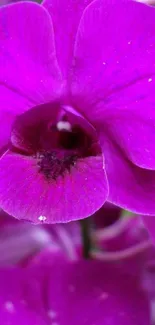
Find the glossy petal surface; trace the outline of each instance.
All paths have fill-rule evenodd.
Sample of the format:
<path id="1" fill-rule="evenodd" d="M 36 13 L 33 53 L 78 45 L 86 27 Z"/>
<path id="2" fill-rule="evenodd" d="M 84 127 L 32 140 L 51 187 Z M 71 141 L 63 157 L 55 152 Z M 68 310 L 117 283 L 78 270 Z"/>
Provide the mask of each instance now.
<path id="1" fill-rule="evenodd" d="M 155 113 L 154 109 L 155 97 L 154 93 L 155 83 L 155 65 L 154 61 L 155 51 L 155 9 L 133 1 L 124 2 L 124 1 L 110 3 L 109 1 L 96 0 L 91 3 L 85 11 L 81 20 L 79 27 L 75 45 L 73 67 L 71 71 L 71 85 L 73 100 L 80 111 L 99 129 L 106 134 L 111 133 L 116 141 L 130 160 L 137 165 L 144 168 L 155 169 L 155 153 L 154 146 L 155 140 L 154 136 L 155 132 Z"/>

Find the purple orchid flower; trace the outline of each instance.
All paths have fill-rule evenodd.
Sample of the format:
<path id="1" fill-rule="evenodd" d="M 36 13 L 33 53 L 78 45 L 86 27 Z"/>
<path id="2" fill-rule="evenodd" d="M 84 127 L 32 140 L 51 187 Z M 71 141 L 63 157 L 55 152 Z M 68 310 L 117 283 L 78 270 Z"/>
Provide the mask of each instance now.
<path id="1" fill-rule="evenodd" d="M 42 5 L 26 2 L 0 7 L 0 100 L 1 104 L 0 119 L 1 123 L 0 140 L 1 153 L 0 166 L 0 206 L 16 218 L 27 219 L 37 223 L 44 221 L 48 223 L 63 222 L 87 217 L 100 208 L 106 200 L 124 208 L 143 214 L 155 215 L 155 203 L 154 199 L 155 189 L 155 145 L 155 113 L 154 108 L 155 92 L 155 12 L 154 8 L 133 1 L 83 0 L 45 0 Z"/>
<path id="2" fill-rule="evenodd" d="M 80 323 L 82 325 L 117 325 L 151 325 L 153 318 L 153 311 L 150 310 L 153 305 L 154 297 L 151 292 L 150 297 L 150 276 L 148 280 L 148 273 L 147 264 L 153 254 L 154 249 L 148 237 L 142 228 L 140 219 L 133 219 L 130 224 L 129 219 L 125 219 L 117 222 L 102 231 L 102 239 L 100 234 L 99 239 L 100 245 L 106 242 L 106 244 L 103 254 L 109 254 L 109 260 L 104 257 L 99 261 L 96 254 L 95 260 L 84 260 L 76 250 L 77 241 L 76 237 L 79 237 L 78 223 L 74 223 L 63 225 L 46 226 L 52 234 L 57 230 L 57 240 L 55 236 L 56 247 L 50 243 L 48 247 L 27 262 L 26 265 L 19 265 L 15 267 L 3 268 L 0 267 L 0 318 L 3 325 L 9 324 L 14 325 L 18 324 L 27 325 L 37 324 L 40 325 L 75 325 Z M 125 257 L 126 245 L 124 247 L 122 241 L 122 257 L 119 250 L 113 247 L 113 256 L 115 253 L 116 259 L 112 258 L 111 245 L 111 239 L 120 242 L 123 234 L 124 238 L 126 233 L 126 241 L 132 249 L 132 254 Z M 66 249 L 66 238 L 62 234 L 62 227 L 68 238 L 68 249 Z M 93 233 L 97 240 L 99 234 L 98 231 Z M 141 246 L 141 250 L 137 251 L 137 242 Z M 143 245 L 148 239 L 148 245 Z"/>

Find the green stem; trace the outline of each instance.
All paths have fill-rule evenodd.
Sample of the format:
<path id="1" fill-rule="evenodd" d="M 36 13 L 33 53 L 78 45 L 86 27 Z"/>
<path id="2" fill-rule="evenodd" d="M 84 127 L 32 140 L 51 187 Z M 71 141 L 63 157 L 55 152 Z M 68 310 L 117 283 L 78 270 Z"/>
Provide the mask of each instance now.
<path id="1" fill-rule="evenodd" d="M 90 222 L 89 218 L 85 218 L 87 219 L 84 219 L 80 221 L 81 227 L 81 232 L 83 244 L 83 257 L 86 259 L 88 259 L 90 256 L 91 243 L 90 232 Z"/>

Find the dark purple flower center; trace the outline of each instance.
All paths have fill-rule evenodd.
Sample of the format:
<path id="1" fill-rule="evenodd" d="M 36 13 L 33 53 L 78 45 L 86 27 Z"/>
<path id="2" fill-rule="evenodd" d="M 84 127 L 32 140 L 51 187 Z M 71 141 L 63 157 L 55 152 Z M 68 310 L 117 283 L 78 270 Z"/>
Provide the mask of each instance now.
<path id="1" fill-rule="evenodd" d="M 76 166 L 77 160 L 92 156 L 96 156 L 100 153 L 100 149 L 96 137 L 95 131 L 86 120 L 67 111 L 61 108 L 58 105 L 46 104 L 34 108 L 27 112 L 17 118 L 13 128 L 11 139 L 12 146 L 12 150 L 22 155 L 30 156 L 36 160 L 39 173 L 43 173 L 47 180 L 51 179 L 56 180 L 60 175 L 62 176 L 66 171 L 70 171 L 72 167 Z"/>

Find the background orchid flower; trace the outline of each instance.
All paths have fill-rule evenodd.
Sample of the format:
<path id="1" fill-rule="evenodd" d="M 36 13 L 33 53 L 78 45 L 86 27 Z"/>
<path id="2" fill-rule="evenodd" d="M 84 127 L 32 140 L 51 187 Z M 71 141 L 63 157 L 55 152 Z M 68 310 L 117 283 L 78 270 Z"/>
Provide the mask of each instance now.
<path id="1" fill-rule="evenodd" d="M 0 205 L 7 212 L 17 218 L 30 220 L 36 223 L 44 221 L 48 223 L 63 222 L 85 218 L 98 210 L 106 200 L 124 208 L 140 213 L 153 215 L 155 211 L 154 192 L 155 165 L 154 132 L 155 119 L 154 106 L 155 95 L 154 91 L 155 55 L 155 9 L 133 1 L 122 0 L 110 2 L 106 0 L 84 1 L 63 0 L 45 0 L 42 5 L 28 2 L 23 2 L 1 7 L 0 12 L 0 119 L 2 127 L 0 133 L 1 158 L 0 163 Z"/>
<path id="2" fill-rule="evenodd" d="M 3 211 L 1 209 L 0 214 L 0 267 L 13 266 L 13 265 L 25 263 L 36 254 L 44 248 L 50 246 L 53 242 L 52 238 L 51 233 L 47 232 L 41 225 L 37 227 L 29 223 L 26 223 L 22 221 L 19 221 L 8 215 Z"/>
<path id="3" fill-rule="evenodd" d="M 155 253 L 154 246 L 150 237 L 140 217 L 130 217 L 126 216 L 122 217 L 112 225 L 105 228 L 99 228 L 94 231 L 92 235 L 92 239 L 94 243 L 94 249 L 93 246 L 90 255 L 92 258 L 101 260 L 105 262 L 115 262 L 120 268 L 125 270 L 128 273 L 138 274 L 142 276 L 143 272 L 147 266 L 150 261 L 154 261 L 155 257 Z"/>
<path id="4" fill-rule="evenodd" d="M 104 248 L 103 255 L 108 253 L 111 259 L 98 259 L 97 255 L 94 256 L 95 260 L 84 260 L 80 253 L 76 254 L 76 243 L 80 243 L 80 235 L 77 222 L 65 225 L 39 226 L 34 227 L 46 229 L 58 245 L 52 246 L 51 242 L 32 258 L 27 260 L 26 264 L 20 263 L 20 265 L 13 267 L 0 267 L 0 318 L 4 325 L 10 324 L 13 325 L 19 323 L 23 325 L 30 325 L 34 324 L 43 325 L 53 325 L 57 324 L 62 325 L 75 325 L 80 323 L 82 325 L 100 325 L 104 324 L 117 325 L 151 325 L 153 314 L 150 309 L 153 303 L 153 292 L 150 293 L 150 282 L 148 276 L 148 272 L 147 265 L 151 258 L 153 261 L 155 251 L 151 243 L 140 251 L 134 251 L 134 247 L 137 247 L 137 243 L 141 244 L 150 238 L 140 225 L 140 220 L 132 219 L 132 226 L 127 218 L 124 222 L 121 219 L 105 229 L 97 229 L 92 235 L 100 248 L 100 252 Z M 122 257 L 118 256 L 119 252 L 124 252 L 125 255 L 126 246 L 131 247 L 133 255 Z M 123 235 L 122 247 L 118 252 L 118 243 L 122 242 L 121 241 Z M 62 236 L 62 226 L 66 232 L 66 236 Z M 112 255 L 112 247 L 116 257 L 115 261 Z M 75 256 L 73 257 L 72 251 L 75 251 Z M 68 249 L 65 243 L 68 241 Z"/>
<path id="5" fill-rule="evenodd" d="M 0 270 L 0 313 L 1 319 L 5 325 L 9 322 L 13 325 L 19 323 L 26 325 L 34 324 L 43 325 L 56 324 L 65 325 L 69 324 L 74 325 L 79 323 L 83 325 L 88 324 L 93 325 L 95 321 L 96 325 L 107 324 L 117 324 L 125 325 L 129 324 L 138 325 L 149 325 L 149 309 L 146 297 L 142 290 L 140 289 L 137 277 L 127 275 L 116 268 L 111 269 L 111 265 L 96 261 L 81 261 L 77 263 L 69 263 L 59 261 L 59 263 L 49 262 L 52 256 L 48 254 L 48 265 L 46 265 L 45 260 L 30 267 L 25 269 L 17 268 Z"/>

